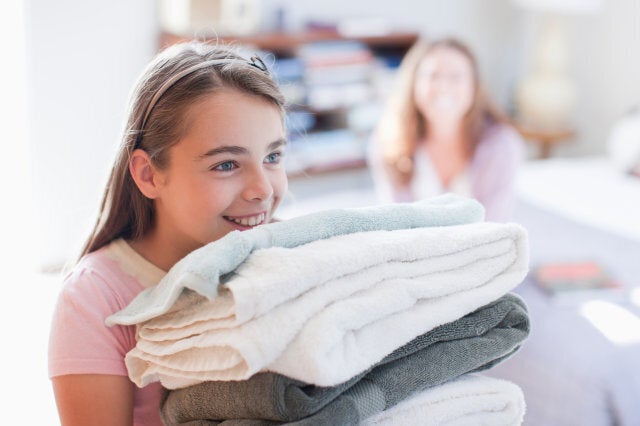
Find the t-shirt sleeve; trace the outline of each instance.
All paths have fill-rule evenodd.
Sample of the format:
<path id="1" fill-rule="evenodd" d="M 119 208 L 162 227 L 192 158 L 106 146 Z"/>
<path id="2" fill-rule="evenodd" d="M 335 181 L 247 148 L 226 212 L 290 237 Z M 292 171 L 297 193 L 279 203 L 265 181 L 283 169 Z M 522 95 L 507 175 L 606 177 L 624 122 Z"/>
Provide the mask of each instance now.
<path id="1" fill-rule="evenodd" d="M 50 331 L 49 350 L 49 377 L 71 374 L 100 374 L 127 375 L 124 359 L 126 354 L 135 344 L 135 326 L 117 326 L 109 327 L 104 324 L 105 318 L 123 308 L 125 304 L 123 297 L 114 290 L 104 276 L 89 268 L 79 268 L 66 278 L 55 308 Z"/>

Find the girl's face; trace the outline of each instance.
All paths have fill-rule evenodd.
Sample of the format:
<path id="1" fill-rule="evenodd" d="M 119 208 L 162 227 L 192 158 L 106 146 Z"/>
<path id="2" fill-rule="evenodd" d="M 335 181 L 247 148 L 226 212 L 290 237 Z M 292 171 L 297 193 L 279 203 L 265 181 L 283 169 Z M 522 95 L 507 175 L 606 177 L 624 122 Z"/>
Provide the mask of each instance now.
<path id="1" fill-rule="evenodd" d="M 206 97 L 188 108 L 185 119 L 186 131 L 182 139 L 169 150 L 169 166 L 158 173 L 159 187 L 158 195 L 155 199 L 157 224 L 156 232 L 161 234 L 166 241 L 188 252 L 220 238 L 234 230 L 245 230 L 270 221 L 288 186 L 282 157 L 286 142 L 281 116 L 278 108 L 261 98 L 230 89 L 226 89 Z"/>
<path id="2" fill-rule="evenodd" d="M 445 47 L 437 47 L 425 56 L 419 64 L 416 72 L 414 90 L 414 99 L 419 112 L 431 123 L 446 123 L 459 124 L 471 107 L 474 99 L 475 85 L 472 65 L 467 57 L 456 49 Z"/>

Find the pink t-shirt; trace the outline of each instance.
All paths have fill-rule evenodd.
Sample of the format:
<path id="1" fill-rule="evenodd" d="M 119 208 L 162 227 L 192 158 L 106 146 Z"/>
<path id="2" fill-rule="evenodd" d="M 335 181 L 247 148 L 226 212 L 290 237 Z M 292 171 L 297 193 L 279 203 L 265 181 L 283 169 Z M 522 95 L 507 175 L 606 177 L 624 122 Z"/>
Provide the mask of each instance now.
<path id="1" fill-rule="evenodd" d="M 414 159 L 415 163 L 414 176 L 409 189 L 395 189 L 388 180 L 378 142 L 374 140 L 371 145 L 368 159 L 377 194 L 382 202 L 406 202 L 429 198 L 445 192 L 453 192 L 477 199 L 486 209 L 486 220 L 502 222 L 511 220 L 515 199 L 515 182 L 518 170 L 525 159 L 525 142 L 513 127 L 505 124 L 495 124 L 487 129 L 480 140 L 473 157 L 464 171 L 454 179 L 452 186 L 448 188 L 444 187 L 430 158 L 423 141 L 418 145 Z"/>
<path id="2" fill-rule="evenodd" d="M 143 290 L 158 283 L 166 273 L 137 254 L 124 240 L 119 239 L 105 247 L 85 256 L 65 279 L 53 316 L 49 345 L 49 377 L 73 374 L 103 374 L 128 376 L 123 357 L 135 346 L 135 326 L 106 326 L 104 322 L 107 317 L 125 307 Z M 134 426 L 162 425 L 159 413 L 159 407 L 162 390 L 160 383 L 153 383 L 141 389 L 134 385 Z"/>

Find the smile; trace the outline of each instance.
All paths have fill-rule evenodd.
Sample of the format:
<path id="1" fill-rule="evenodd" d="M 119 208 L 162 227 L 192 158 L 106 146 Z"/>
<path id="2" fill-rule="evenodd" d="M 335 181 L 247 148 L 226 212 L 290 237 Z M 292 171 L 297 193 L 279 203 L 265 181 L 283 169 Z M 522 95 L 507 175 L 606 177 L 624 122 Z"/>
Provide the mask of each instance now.
<path id="1" fill-rule="evenodd" d="M 228 216 L 224 216 L 225 219 L 238 225 L 245 227 L 251 227 L 263 224 L 266 218 L 266 214 L 264 212 L 253 216 L 235 217 Z"/>

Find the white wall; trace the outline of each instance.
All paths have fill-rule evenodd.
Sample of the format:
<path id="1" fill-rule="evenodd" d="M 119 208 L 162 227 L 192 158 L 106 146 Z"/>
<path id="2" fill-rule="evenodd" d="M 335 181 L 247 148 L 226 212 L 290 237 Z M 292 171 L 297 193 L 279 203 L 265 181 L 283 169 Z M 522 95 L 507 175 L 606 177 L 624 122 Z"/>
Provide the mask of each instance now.
<path id="1" fill-rule="evenodd" d="M 90 227 L 101 195 L 101 190 L 113 157 L 129 90 L 138 74 L 157 49 L 156 10 L 154 0 L 114 1 L 78 0 L 30 0 L 25 8 L 27 41 L 29 122 L 36 215 L 36 226 L 39 236 L 35 256 L 43 266 L 60 262 L 74 255 Z"/>
<path id="2" fill-rule="evenodd" d="M 572 67 L 579 90 L 576 112 L 576 123 L 579 134 L 579 144 L 565 146 L 557 152 L 561 155 L 575 155 L 591 153 L 605 153 L 606 141 L 611 127 L 619 117 L 633 107 L 640 105 L 640 3 L 636 0 L 605 0 L 603 9 L 599 15 L 575 16 L 571 18 L 569 27 L 572 44 L 575 48 L 572 58 Z"/>
<path id="3" fill-rule="evenodd" d="M 2 157 L 0 157 L 0 191 L 3 206 L 0 210 L 0 259 L 4 276 L 10 281 L 31 265 L 24 263 L 32 246 L 31 217 L 31 190 L 27 124 L 25 44 L 23 21 L 23 6 L 20 0 L 10 0 L 0 3 L 0 48 L 5 58 L 0 83 L 0 129 L 2 129 Z"/>

